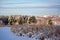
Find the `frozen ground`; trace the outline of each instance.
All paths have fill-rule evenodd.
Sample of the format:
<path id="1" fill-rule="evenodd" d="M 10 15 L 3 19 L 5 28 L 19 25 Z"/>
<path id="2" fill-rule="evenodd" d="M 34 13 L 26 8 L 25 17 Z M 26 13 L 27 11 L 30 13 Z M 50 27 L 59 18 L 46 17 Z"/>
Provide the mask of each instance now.
<path id="1" fill-rule="evenodd" d="M 0 40 L 32 40 L 32 38 L 25 37 L 21 36 L 17 36 L 11 32 L 10 27 L 0 27 Z"/>
<path id="2" fill-rule="evenodd" d="M 60 26 L 58 25 L 50 25 L 52 26 L 48 25 L 21 25 L 19 26 L 12 26 L 11 31 L 17 35 L 18 36 L 28 37 L 36 40 L 60 40 Z"/>
<path id="3" fill-rule="evenodd" d="M 54 25 L 56 26 L 52 25 L 54 26 L 42 25 L 16 25 L 18 26 L 14 25 L 10 27 L 0 27 L 0 40 L 60 40 L 60 26 L 58 25 L 59 26 Z"/>

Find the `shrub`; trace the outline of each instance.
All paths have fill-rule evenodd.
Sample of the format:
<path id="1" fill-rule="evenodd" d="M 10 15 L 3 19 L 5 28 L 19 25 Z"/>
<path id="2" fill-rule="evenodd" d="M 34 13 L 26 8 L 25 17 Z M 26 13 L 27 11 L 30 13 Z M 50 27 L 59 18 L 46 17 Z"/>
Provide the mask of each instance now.
<path id="1" fill-rule="evenodd" d="M 51 18 L 49 21 L 48 19 L 48 24 L 51 25 L 53 24 Z"/>
<path id="2" fill-rule="evenodd" d="M 29 23 L 36 23 L 36 19 L 35 16 L 33 16 L 29 18 Z"/>

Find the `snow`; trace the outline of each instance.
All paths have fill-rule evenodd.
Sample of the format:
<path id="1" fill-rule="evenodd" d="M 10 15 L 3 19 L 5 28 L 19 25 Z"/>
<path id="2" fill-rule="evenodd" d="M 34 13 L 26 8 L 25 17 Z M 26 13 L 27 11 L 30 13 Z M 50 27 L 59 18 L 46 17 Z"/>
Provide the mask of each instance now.
<path id="1" fill-rule="evenodd" d="M 0 27 L 0 40 L 34 40 L 31 38 L 21 36 L 17 36 L 13 33 L 11 31 L 10 27 Z"/>
<path id="2" fill-rule="evenodd" d="M 40 31 L 37 32 L 33 30 L 33 32 L 28 31 L 25 35 L 23 32 L 25 31 L 25 30 L 22 32 L 23 28 L 22 31 L 21 28 L 18 28 L 19 31 L 20 29 L 20 31 L 15 33 L 15 35 L 12 31 L 11 33 L 11 28 L 9 27 L 0 27 L 0 40 L 39 40 L 43 38 L 45 39 L 43 40 L 60 40 L 60 35 L 58 34 L 57 33 L 57 37 L 55 31 L 57 30 L 53 29 L 55 30 L 50 29 L 52 30 L 46 30 L 48 31 L 45 30 L 40 32 Z M 25 36 L 21 36 L 20 37 L 20 33 L 22 33 L 22 35 L 23 35 Z M 32 35 L 30 39 L 29 36 L 29 35 Z M 52 34 L 53 32 L 53 36 Z M 19 36 L 18 37 L 18 35 L 19 35 Z"/>

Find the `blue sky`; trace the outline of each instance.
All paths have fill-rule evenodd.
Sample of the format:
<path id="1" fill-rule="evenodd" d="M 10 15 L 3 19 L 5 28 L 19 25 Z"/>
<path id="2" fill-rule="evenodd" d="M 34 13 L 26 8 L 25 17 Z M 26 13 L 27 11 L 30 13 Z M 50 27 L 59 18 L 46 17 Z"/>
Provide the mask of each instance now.
<path id="1" fill-rule="evenodd" d="M 0 0 L 0 15 L 16 15 L 14 14 L 19 15 L 51 15 L 49 14 L 54 15 L 60 15 L 60 0 Z"/>

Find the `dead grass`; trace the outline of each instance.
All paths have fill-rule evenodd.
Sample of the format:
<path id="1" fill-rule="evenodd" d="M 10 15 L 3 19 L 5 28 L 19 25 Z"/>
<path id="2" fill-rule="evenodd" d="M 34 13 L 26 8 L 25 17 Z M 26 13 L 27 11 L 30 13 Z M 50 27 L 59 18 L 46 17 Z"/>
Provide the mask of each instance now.
<path id="1" fill-rule="evenodd" d="M 31 39 L 32 35 L 36 34 L 37 33 L 37 35 L 41 35 L 38 32 L 43 32 L 43 34 L 42 37 L 41 36 L 39 36 L 39 38 L 37 37 L 40 40 L 45 40 L 41 38 L 47 38 L 48 37 L 48 38 L 51 38 L 52 37 L 53 40 L 54 36 L 56 36 L 57 38 L 59 38 L 58 40 L 60 39 L 59 37 L 60 37 L 60 26 L 55 26 L 55 25 L 15 25 L 11 27 L 11 30 L 15 31 L 15 32 L 20 34 L 22 32 L 22 34 L 26 34 L 30 32 L 32 33 L 32 35 L 30 33 L 28 37 L 30 37 Z M 13 29 L 14 27 L 15 29 Z M 57 40 L 57 39 L 56 40 Z"/>

